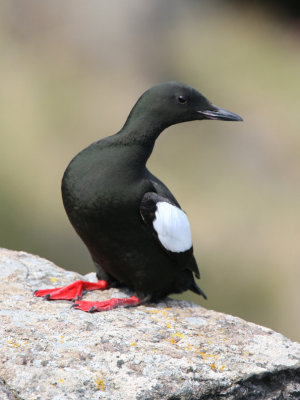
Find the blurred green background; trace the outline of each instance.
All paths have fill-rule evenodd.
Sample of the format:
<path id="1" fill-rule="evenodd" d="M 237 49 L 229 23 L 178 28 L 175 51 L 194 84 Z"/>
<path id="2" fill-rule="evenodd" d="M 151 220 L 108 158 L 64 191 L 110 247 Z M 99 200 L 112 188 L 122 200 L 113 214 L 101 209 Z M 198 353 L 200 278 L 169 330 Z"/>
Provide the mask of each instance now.
<path id="1" fill-rule="evenodd" d="M 73 156 L 93 141 L 118 131 L 139 95 L 153 84 L 168 80 L 177 80 L 194 86 L 216 104 L 243 116 L 244 123 L 208 121 L 173 126 L 161 135 L 148 165 L 171 189 L 190 217 L 195 251 L 202 277 L 200 284 L 209 297 L 207 302 L 187 292 L 183 296 L 207 307 L 235 315 L 272 328 L 295 340 L 300 340 L 300 215 L 299 211 L 300 199 L 300 36 L 298 20 L 287 14 L 270 14 L 268 9 L 246 6 L 247 2 L 140 0 L 81 1 L 77 0 L 19 1 L 12 0 L 0 2 L 0 90 L 1 168 L 0 246 L 35 253 L 53 261 L 63 267 L 85 273 L 94 270 L 89 254 L 69 223 L 63 208 L 60 193 L 60 183 L 63 172 Z"/>

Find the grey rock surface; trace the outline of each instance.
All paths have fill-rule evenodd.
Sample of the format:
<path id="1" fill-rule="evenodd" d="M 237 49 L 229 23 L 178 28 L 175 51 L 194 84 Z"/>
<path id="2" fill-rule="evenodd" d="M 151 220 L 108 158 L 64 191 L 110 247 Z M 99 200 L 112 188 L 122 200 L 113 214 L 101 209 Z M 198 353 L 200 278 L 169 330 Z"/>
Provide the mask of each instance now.
<path id="1" fill-rule="evenodd" d="M 300 345 L 267 328 L 246 322 L 238 318 L 208 310 L 189 302 L 170 300 L 156 304 L 150 304 L 132 308 L 120 308 L 108 312 L 89 314 L 70 308 L 70 301 L 47 301 L 33 297 L 33 290 L 42 288 L 66 285 L 81 277 L 78 273 L 63 270 L 46 260 L 30 254 L 0 249 L 0 332 L 0 399 L 50 400 L 79 399 L 139 400 L 168 399 L 206 400 L 223 399 L 281 399 L 300 400 Z M 103 300 L 112 297 L 120 297 L 128 295 L 116 289 L 88 293 L 83 297 L 88 300 Z M 91 273 L 84 277 L 95 281 L 95 274 Z"/>

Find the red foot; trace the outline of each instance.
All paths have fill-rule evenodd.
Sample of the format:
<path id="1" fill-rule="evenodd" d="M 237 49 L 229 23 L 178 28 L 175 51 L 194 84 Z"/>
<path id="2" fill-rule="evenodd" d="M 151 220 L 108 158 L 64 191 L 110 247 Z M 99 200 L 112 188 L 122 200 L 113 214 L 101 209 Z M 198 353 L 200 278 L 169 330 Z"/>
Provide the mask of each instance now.
<path id="1" fill-rule="evenodd" d="M 100 279 L 97 283 L 79 280 L 67 286 L 50 289 L 44 289 L 35 291 L 34 294 L 37 297 L 43 297 L 47 300 L 72 300 L 81 298 L 85 291 L 98 290 L 103 290 L 108 289 L 108 285 L 106 281 Z"/>
<path id="2" fill-rule="evenodd" d="M 130 298 L 112 298 L 108 300 L 104 301 L 83 301 L 85 300 L 79 301 L 75 301 L 74 307 L 75 309 L 79 309 L 86 312 L 92 312 L 107 311 L 120 306 L 128 306 L 126 307 L 135 306 L 141 303 L 140 302 L 140 301 L 137 297 L 133 296 Z"/>

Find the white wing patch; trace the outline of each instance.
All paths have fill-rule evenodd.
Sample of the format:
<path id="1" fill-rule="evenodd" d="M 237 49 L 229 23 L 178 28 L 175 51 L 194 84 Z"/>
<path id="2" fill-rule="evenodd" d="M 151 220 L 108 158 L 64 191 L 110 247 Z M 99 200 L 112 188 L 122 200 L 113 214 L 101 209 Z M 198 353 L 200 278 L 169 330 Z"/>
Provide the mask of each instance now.
<path id="1" fill-rule="evenodd" d="M 189 250 L 192 246 L 192 241 L 189 221 L 186 215 L 182 210 L 175 206 L 174 206 L 167 202 L 159 202 L 156 204 L 157 208 L 155 214 L 155 218 L 153 222 L 153 226 L 157 234 L 160 241 L 165 248 L 170 251 L 175 252 L 183 252 Z"/>

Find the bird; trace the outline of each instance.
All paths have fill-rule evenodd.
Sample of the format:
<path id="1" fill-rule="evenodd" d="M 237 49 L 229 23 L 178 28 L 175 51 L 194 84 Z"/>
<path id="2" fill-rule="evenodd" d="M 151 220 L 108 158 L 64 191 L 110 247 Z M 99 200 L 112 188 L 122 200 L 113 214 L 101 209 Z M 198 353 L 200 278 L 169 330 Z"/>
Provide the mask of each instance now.
<path id="1" fill-rule="evenodd" d="M 120 306 L 135 306 L 148 302 L 156 302 L 172 293 L 180 293 L 189 290 L 206 298 L 205 294 L 196 283 L 195 278 L 200 278 L 198 266 L 194 256 L 190 225 L 187 215 L 166 185 L 149 171 L 146 164 L 153 150 L 156 139 L 168 126 L 189 121 L 204 120 L 243 121 L 241 117 L 211 103 L 207 98 L 194 88 L 185 84 L 171 81 L 157 84 L 143 93 L 132 109 L 122 129 L 114 135 L 106 137 L 91 144 L 73 158 L 64 173 L 61 186 L 63 203 L 68 217 L 75 230 L 86 246 L 95 265 L 98 282 L 90 282 L 79 280 L 65 287 L 38 290 L 34 293 L 36 297 L 42 297 L 48 300 L 73 300 L 75 308 L 87 312 L 107 311 Z M 85 291 L 124 286 L 130 289 L 134 294 L 127 298 L 114 298 L 103 301 L 86 301 L 81 299 Z"/>

